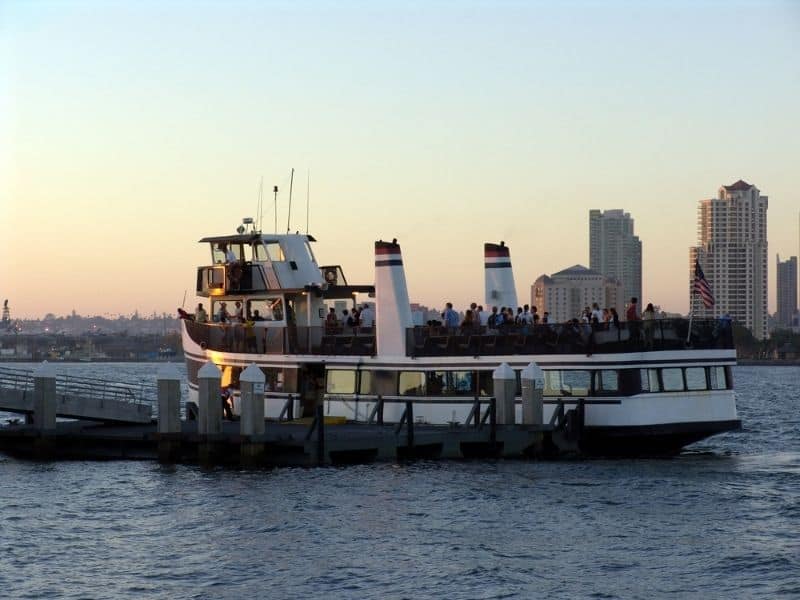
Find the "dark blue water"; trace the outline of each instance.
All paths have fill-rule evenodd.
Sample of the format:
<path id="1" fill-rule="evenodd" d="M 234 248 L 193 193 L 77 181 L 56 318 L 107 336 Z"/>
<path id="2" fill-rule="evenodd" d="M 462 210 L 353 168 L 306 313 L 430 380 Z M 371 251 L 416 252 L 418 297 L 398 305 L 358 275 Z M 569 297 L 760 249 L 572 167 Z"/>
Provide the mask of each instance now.
<path id="1" fill-rule="evenodd" d="M 712 437 L 676 459 L 563 462 L 458 462 L 263 471 L 209 470 L 192 467 L 164 467 L 151 463 L 35 463 L 0 457 L 0 597 L 140 598 L 291 598 L 309 596 L 340 598 L 649 598 L 653 597 L 696 598 L 800 597 L 800 368 L 738 367 L 735 371 L 739 409 L 745 431 Z M 152 380 L 155 367 L 146 364 L 108 367 L 132 381 Z M 74 365 L 70 368 L 96 371 L 97 365 Z"/>

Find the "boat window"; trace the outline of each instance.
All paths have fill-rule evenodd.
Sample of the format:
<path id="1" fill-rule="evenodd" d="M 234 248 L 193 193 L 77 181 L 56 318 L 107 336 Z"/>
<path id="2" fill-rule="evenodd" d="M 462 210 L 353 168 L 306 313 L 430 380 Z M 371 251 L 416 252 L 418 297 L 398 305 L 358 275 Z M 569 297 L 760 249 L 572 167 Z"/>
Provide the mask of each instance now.
<path id="1" fill-rule="evenodd" d="M 710 385 L 711 389 L 716 390 L 722 390 L 727 389 L 727 386 L 725 372 L 725 367 L 710 367 L 709 370 L 710 381 Z"/>
<path id="2" fill-rule="evenodd" d="M 267 251 L 263 244 L 257 241 L 253 246 L 253 260 L 262 262 L 267 260 Z"/>
<path id="3" fill-rule="evenodd" d="M 472 371 L 435 371 L 427 374 L 426 383 L 426 392 L 431 395 L 442 395 L 446 396 L 463 395 L 474 395 L 476 387 L 474 375 Z"/>
<path id="4" fill-rule="evenodd" d="M 399 375 L 399 395 L 423 395 L 426 393 L 425 382 L 425 374 L 422 372 L 401 372 Z"/>
<path id="5" fill-rule="evenodd" d="M 684 389 L 682 368 L 666 368 L 662 370 L 663 391 L 683 391 Z"/>
<path id="6" fill-rule="evenodd" d="M 307 240 L 304 245 L 306 251 L 309 259 L 311 262 L 315 262 L 315 259 L 309 242 Z"/>
<path id="7" fill-rule="evenodd" d="M 361 371 L 360 375 L 359 390 L 359 394 L 372 394 L 371 377 L 371 371 Z"/>
<path id="8" fill-rule="evenodd" d="M 355 394 L 355 389 L 356 372 L 352 370 L 329 370 L 327 373 L 326 392 L 330 394 Z"/>
<path id="9" fill-rule="evenodd" d="M 282 248 L 278 242 L 269 242 L 264 245 L 265 247 L 266 254 L 269 260 L 274 262 L 277 261 L 284 261 L 285 257 Z"/>
<path id="10" fill-rule="evenodd" d="M 686 385 L 688 390 L 703 390 L 707 389 L 706 377 L 705 372 L 705 368 L 701 367 L 685 368 Z"/>
<path id="11" fill-rule="evenodd" d="M 641 369 L 640 372 L 642 391 L 659 392 L 660 388 L 658 377 L 658 369 Z"/>
<path id="12" fill-rule="evenodd" d="M 617 371 L 611 370 L 596 371 L 595 388 L 596 395 L 613 395 L 619 393 L 619 377 Z"/>
<path id="13" fill-rule="evenodd" d="M 226 261 L 225 253 L 218 244 L 211 244 L 212 256 L 212 262 L 215 264 L 224 264 Z"/>
<path id="14" fill-rule="evenodd" d="M 485 371 L 480 371 L 476 372 L 478 383 L 479 396 L 490 396 L 494 395 L 494 391 L 492 371 L 487 370 Z"/>
<path id="15" fill-rule="evenodd" d="M 565 370 L 563 371 L 545 371 L 545 378 L 544 395 L 549 396 L 588 396 L 591 386 L 591 372 L 582 370 Z"/>
<path id="16" fill-rule="evenodd" d="M 283 305 L 282 298 L 277 298 L 255 299 L 247 301 L 247 317 L 255 321 L 279 321 L 283 319 Z"/>

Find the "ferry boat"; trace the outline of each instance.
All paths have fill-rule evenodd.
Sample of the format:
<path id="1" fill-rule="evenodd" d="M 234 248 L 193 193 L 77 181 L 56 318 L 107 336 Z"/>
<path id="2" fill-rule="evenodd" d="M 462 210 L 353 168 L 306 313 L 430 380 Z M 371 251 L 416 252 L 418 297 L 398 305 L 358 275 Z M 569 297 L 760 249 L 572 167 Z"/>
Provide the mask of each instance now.
<path id="1" fill-rule="evenodd" d="M 541 369 L 545 423 L 558 411 L 581 406 L 583 423 L 579 449 L 586 454 L 605 455 L 675 454 L 690 444 L 715 434 L 740 428 L 734 396 L 732 369 L 737 360 L 729 323 L 710 320 L 665 319 L 594 325 L 572 323 L 501 327 L 446 328 L 438 324 L 414 326 L 400 245 L 395 241 L 375 241 L 375 284 L 351 285 L 339 264 L 319 265 L 312 248 L 314 236 L 303 234 L 267 234 L 240 226 L 236 234 L 201 238 L 200 243 L 208 245 L 210 263 L 197 268 L 197 296 L 207 299 L 202 310 L 209 319 L 184 314 L 182 333 L 191 400 L 197 402 L 198 370 L 209 360 L 222 370 L 222 386 L 233 392 L 234 413 L 238 412 L 238 376 L 249 364 L 257 364 L 266 375 L 265 412 L 268 418 L 308 417 L 322 401 L 325 414 L 359 422 L 371 419 L 379 408 L 383 423 L 398 422 L 403 417 L 404 399 L 414 398 L 414 422 L 463 424 L 474 417 L 475 402 L 493 397 L 493 373 L 503 362 L 518 373 L 531 364 Z M 509 246 L 487 242 L 484 247 L 485 306 L 517 306 Z M 369 304 L 358 327 L 328 322 L 327 316 L 333 307 L 337 312 Z"/>

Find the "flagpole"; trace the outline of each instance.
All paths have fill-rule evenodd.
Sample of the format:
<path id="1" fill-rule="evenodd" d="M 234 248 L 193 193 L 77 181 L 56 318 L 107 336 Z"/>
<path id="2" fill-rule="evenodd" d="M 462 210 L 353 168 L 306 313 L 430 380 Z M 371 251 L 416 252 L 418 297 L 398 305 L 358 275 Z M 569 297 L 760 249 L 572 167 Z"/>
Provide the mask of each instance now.
<path id="1" fill-rule="evenodd" d="M 686 340 L 686 344 L 689 345 L 690 341 L 691 332 L 692 328 L 693 314 L 692 306 L 690 305 L 689 325 L 688 327 Z"/>

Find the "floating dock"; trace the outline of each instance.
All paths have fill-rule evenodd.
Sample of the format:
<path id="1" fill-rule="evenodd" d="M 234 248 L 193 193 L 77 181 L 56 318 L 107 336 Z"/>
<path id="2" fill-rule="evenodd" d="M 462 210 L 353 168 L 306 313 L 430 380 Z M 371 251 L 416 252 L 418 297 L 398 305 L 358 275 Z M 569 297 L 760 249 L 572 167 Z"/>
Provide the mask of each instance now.
<path id="1" fill-rule="evenodd" d="M 349 422 L 325 416 L 323 403 L 317 404 L 314 417 L 287 421 L 264 419 L 263 373 L 255 366 L 241 378 L 241 418 L 235 421 L 222 420 L 218 369 L 209 362 L 201 376 L 199 403 L 196 419 L 180 420 L 180 377 L 171 365 L 158 374 L 158 417 L 151 416 L 153 406 L 132 398 L 108 397 L 113 386 L 73 382 L 72 393 L 47 364 L 32 373 L 0 371 L 0 410 L 21 413 L 26 419 L 0 427 L 0 451 L 14 456 L 48 460 L 151 460 L 172 463 L 260 467 L 333 465 L 422 459 L 553 458 L 576 452 L 580 428 L 576 426 L 580 411 L 558 411 L 553 423 L 514 423 L 513 398 L 477 398 L 468 422 L 437 426 L 414 422 L 414 404 L 425 398 L 402 399 L 405 409 L 399 423 L 383 423 L 377 410 L 367 422 Z M 76 420 L 56 420 L 56 415 Z"/>

